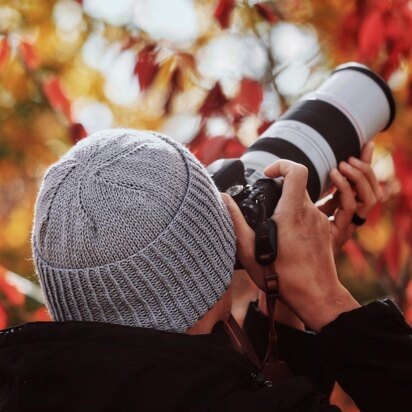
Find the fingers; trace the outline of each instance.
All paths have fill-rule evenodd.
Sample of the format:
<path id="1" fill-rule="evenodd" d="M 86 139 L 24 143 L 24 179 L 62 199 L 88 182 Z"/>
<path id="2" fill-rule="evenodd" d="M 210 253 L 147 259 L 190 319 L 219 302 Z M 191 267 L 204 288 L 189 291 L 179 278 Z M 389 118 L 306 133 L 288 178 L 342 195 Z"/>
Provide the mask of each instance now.
<path id="1" fill-rule="evenodd" d="M 366 144 L 362 150 L 361 156 L 361 160 L 366 163 L 371 165 L 372 159 L 374 148 L 375 146 L 373 142 L 370 142 Z"/>
<path id="2" fill-rule="evenodd" d="M 356 210 L 357 204 L 350 184 L 346 178 L 335 168 L 330 174 L 331 179 L 333 183 L 336 187 L 338 191 L 339 201 L 339 207 L 335 215 L 334 224 L 338 230 L 343 231 L 348 227 Z"/>
<path id="3" fill-rule="evenodd" d="M 360 203 L 357 212 L 361 217 L 366 217 L 366 215 L 369 211 L 376 203 L 376 198 L 368 179 L 366 177 L 364 173 L 357 167 L 355 167 L 345 162 L 341 162 L 339 165 L 339 171 L 353 184 L 356 194 L 357 199 Z"/>
<path id="4" fill-rule="evenodd" d="M 365 176 L 369 183 L 371 187 L 376 198 L 379 200 L 382 198 L 383 193 L 375 174 L 371 166 L 366 162 L 353 157 L 352 157 L 347 161 L 350 165 L 361 172 Z"/>
<path id="5" fill-rule="evenodd" d="M 303 165 L 287 160 L 278 160 L 270 165 L 264 170 L 264 174 L 268 177 L 274 178 L 282 176 L 284 177 L 282 196 L 278 204 L 285 204 L 289 209 L 293 210 L 301 208 L 307 198 L 307 194 L 306 190 L 308 175 L 308 169 Z"/>
<path id="6" fill-rule="evenodd" d="M 255 235 L 251 227 L 247 223 L 241 211 L 236 203 L 231 196 L 225 193 L 221 193 L 222 198 L 227 208 L 233 223 L 236 236 L 236 241 L 237 253 L 239 257 L 243 257 L 247 259 L 253 258 L 254 249 L 253 248 Z"/>

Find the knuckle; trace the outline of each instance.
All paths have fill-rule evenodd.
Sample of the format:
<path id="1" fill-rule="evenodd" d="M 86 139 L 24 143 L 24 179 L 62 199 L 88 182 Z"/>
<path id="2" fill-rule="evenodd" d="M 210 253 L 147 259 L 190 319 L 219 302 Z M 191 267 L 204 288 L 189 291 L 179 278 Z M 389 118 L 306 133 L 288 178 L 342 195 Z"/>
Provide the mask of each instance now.
<path id="1" fill-rule="evenodd" d="M 354 176 L 354 180 L 358 181 L 359 180 L 362 178 L 363 178 L 363 173 L 359 170 L 355 168 L 353 168 L 352 173 L 353 178 Z"/>
<path id="2" fill-rule="evenodd" d="M 376 205 L 378 201 L 376 196 L 374 195 L 372 195 L 369 201 L 370 207 L 372 207 Z"/>
<path id="3" fill-rule="evenodd" d="M 362 169 L 364 172 L 365 173 L 369 175 L 374 175 L 374 173 L 371 165 L 367 164 L 368 163 L 363 163 Z"/>
<path id="4" fill-rule="evenodd" d="M 327 226 L 329 229 L 329 219 L 326 215 L 322 214 L 318 214 L 320 223 L 323 227 Z"/>
<path id="5" fill-rule="evenodd" d="M 305 166 L 301 164 L 296 164 L 296 171 L 300 173 L 302 176 L 303 177 L 307 177 L 309 173 L 308 168 Z"/>
<path id="6" fill-rule="evenodd" d="M 353 197 L 348 203 L 348 205 L 347 209 L 352 212 L 355 212 L 357 207 L 357 203 Z"/>
<path id="7" fill-rule="evenodd" d="M 377 202 L 381 202 L 382 201 L 384 197 L 383 191 L 379 186 L 379 189 L 375 195 L 376 196 L 376 200 Z"/>
<path id="8" fill-rule="evenodd" d="M 342 182 L 342 190 L 349 191 L 347 190 L 351 190 L 351 187 L 349 182 L 348 179 L 343 179 Z"/>
<path id="9" fill-rule="evenodd" d="M 329 220 L 326 215 L 319 215 L 317 219 L 317 223 L 316 226 L 319 232 L 324 235 L 324 234 L 329 233 L 330 228 L 330 224 Z"/>

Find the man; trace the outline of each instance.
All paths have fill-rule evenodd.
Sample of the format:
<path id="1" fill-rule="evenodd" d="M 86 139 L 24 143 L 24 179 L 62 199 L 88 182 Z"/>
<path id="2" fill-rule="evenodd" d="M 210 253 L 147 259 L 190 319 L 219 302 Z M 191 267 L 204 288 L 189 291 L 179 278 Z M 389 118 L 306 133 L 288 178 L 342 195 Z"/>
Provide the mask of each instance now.
<path id="1" fill-rule="evenodd" d="M 363 309 L 338 280 L 332 248 L 344 240 L 353 212 L 365 213 L 380 192 L 366 162 L 349 161 L 353 166 L 341 165 L 342 172 L 355 187 L 360 201 L 357 207 L 347 180 L 336 170 L 331 176 L 340 193 L 341 201 L 332 224 L 311 202 L 306 192 L 307 171 L 303 166 L 281 160 L 268 167 L 265 174 L 270 177 L 284 176 L 283 193 L 273 217 L 277 223 L 279 251 L 273 269 L 279 273 L 281 298 L 292 318 L 298 319 L 318 335 L 283 326 L 279 330 L 280 355 L 288 361 L 295 376 L 274 384 L 268 382 L 249 360 L 234 350 L 224 327 L 231 310 L 231 283 L 235 254 L 249 272 L 263 270 L 255 261 L 253 232 L 246 224 L 235 203 L 228 196 L 221 197 L 203 166 L 183 147 L 165 136 L 152 133 L 118 129 L 100 132 L 80 142 L 47 171 L 37 198 L 32 238 L 34 260 L 53 323 L 36 323 L 6 330 L 0 334 L 0 411 L 7 411 L 251 411 L 338 411 L 328 400 L 329 383 L 336 378 L 364 411 L 408 410 L 410 402 L 412 347 L 411 330 L 396 307 L 389 302 L 375 302 Z M 245 326 L 258 351 L 267 331 L 261 325 L 266 316 L 250 307 Z"/>

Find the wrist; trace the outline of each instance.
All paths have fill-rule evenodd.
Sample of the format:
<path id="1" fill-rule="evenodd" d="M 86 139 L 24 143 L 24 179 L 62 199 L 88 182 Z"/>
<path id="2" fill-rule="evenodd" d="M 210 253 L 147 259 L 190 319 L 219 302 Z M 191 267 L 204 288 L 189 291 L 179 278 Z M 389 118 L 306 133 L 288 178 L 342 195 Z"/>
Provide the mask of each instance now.
<path id="1" fill-rule="evenodd" d="M 340 314 L 359 308 L 360 305 L 343 285 L 339 283 L 328 291 L 317 296 L 314 296 L 309 299 L 304 300 L 295 308 L 293 310 L 305 324 L 309 328 L 318 333 L 322 328 L 336 319 Z"/>
<path id="2" fill-rule="evenodd" d="M 275 306 L 275 311 L 274 320 L 279 323 L 286 325 L 292 328 L 300 330 L 304 330 L 304 324 L 283 302 L 278 299 Z M 267 304 L 265 294 L 262 292 L 259 293 L 258 308 L 259 312 L 260 312 L 266 316 L 268 316 Z"/>

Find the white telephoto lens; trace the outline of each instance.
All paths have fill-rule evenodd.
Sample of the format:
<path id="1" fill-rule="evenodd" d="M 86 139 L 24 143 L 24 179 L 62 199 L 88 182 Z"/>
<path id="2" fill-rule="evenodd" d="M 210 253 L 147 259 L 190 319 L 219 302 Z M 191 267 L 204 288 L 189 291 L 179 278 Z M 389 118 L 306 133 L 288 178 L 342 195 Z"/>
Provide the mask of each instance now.
<path id="1" fill-rule="evenodd" d="M 281 158 L 304 164 L 309 169 L 308 184 L 308 192 L 314 202 L 330 187 L 329 172 L 342 161 L 346 160 L 351 156 L 359 157 L 363 146 L 381 131 L 389 127 L 395 117 L 395 103 L 390 89 L 382 78 L 366 66 L 356 63 L 349 63 L 336 68 L 329 79 L 315 91 L 304 96 L 273 124 L 263 134 L 246 152 L 240 159 L 245 166 L 248 183 L 252 184 L 263 176 L 263 169 L 277 159 Z"/>

